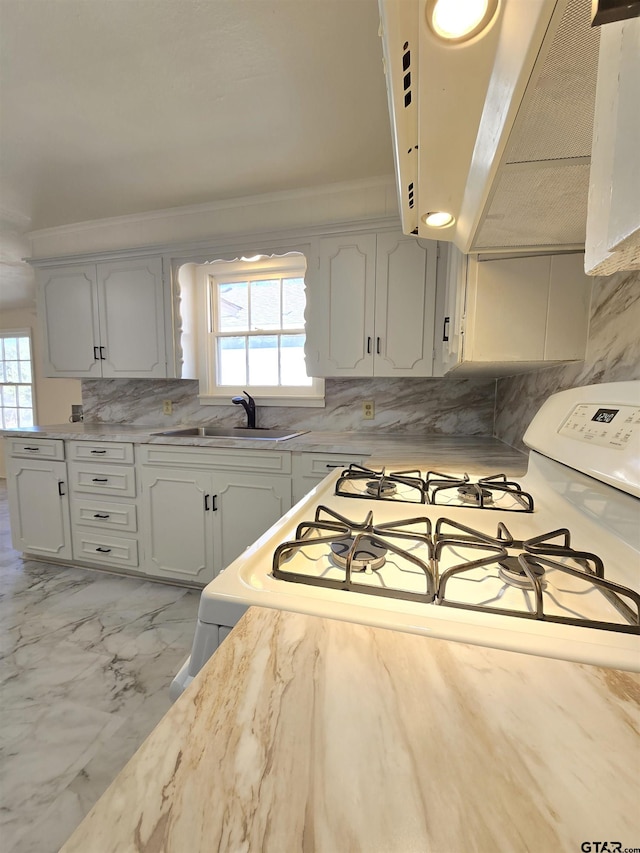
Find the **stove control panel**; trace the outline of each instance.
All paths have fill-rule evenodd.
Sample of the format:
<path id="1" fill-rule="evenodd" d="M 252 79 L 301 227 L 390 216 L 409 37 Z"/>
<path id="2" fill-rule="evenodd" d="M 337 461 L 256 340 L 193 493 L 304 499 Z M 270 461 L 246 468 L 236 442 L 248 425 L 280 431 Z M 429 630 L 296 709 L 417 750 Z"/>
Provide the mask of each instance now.
<path id="1" fill-rule="evenodd" d="M 630 446 L 633 438 L 640 430 L 640 407 L 621 405 L 603 405 L 590 403 L 576 405 L 559 430 L 559 434 L 576 440 L 611 448 L 623 450 Z"/>

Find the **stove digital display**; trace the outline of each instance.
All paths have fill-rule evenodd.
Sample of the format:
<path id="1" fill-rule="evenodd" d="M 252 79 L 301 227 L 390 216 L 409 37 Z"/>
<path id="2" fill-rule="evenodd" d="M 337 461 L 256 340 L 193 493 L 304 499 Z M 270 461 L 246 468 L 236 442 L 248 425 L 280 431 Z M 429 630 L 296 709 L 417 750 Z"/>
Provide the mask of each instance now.
<path id="1" fill-rule="evenodd" d="M 591 420 L 595 422 L 607 424 L 611 423 L 614 418 L 618 413 L 620 409 L 608 409 L 600 408 L 594 415 Z"/>

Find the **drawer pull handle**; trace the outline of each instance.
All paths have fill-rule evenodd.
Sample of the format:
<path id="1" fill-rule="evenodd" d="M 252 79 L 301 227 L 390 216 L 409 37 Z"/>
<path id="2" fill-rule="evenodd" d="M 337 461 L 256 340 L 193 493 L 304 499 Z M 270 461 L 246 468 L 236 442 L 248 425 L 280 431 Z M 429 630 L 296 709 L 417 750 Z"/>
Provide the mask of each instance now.
<path id="1" fill-rule="evenodd" d="M 95 518 L 106 519 L 110 517 L 110 515 L 108 514 L 99 513 L 95 513 L 93 517 Z"/>
<path id="2" fill-rule="evenodd" d="M 325 467 L 328 469 L 333 469 L 340 468 L 344 467 L 344 464 L 340 463 L 337 464 L 327 463 Z"/>
<path id="3" fill-rule="evenodd" d="M 101 450 L 93 449 L 89 452 L 92 454 L 106 454 L 107 451 L 104 449 Z"/>
<path id="4" fill-rule="evenodd" d="M 106 483 L 108 482 L 108 478 L 94 478 L 93 477 L 92 482 L 101 483 Z"/>
<path id="5" fill-rule="evenodd" d="M 112 549 L 108 548 L 96 547 L 95 551 L 102 553 L 110 553 Z"/>
<path id="6" fill-rule="evenodd" d="M 26 446 L 22 449 L 26 451 L 38 452 L 40 451 L 40 447 Z"/>
<path id="7" fill-rule="evenodd" d="M 60 497 L 65 496 L 66 493 L 63 491 L 64 481 L 58 481 L 58 492 Z"/>

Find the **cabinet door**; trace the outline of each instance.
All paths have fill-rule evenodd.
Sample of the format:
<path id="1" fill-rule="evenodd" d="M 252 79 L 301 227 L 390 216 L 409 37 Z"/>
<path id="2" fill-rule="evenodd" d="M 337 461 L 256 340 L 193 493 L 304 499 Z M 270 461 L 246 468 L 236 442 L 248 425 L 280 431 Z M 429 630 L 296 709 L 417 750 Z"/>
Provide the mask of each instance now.
<path id="1" fill-rule="evenodd" d="M 398 234 L 378 234 L 377 243 L 376 272 L 374 370 L 375 376 L 431 376 L 433 372 L 433 352 L 436 279 L 437 244 L 430 240 L 425 248 L 414 238 Z"/>
<path id="2" fill-rule="evenodd" d="M 441 346 L 441 361 L 444 373 L 459 362 L 462 356 L 463 327 L 464 319 L 467 272 L 467 256 L 458 250 L 452 243 L 447 246 L 447 261 L 443 310 L 441 325 L 436 323 L 435 333 L 437 344 Z"/>
<path id="3" fill-rule="evenodd" d="M 226 567 L 285 513 L 291 506 L 291 478 L 283 476 L 274 476 L 246 473 L 217 473 L 213 474 L 215 489 L 214 496 L 216 509 L 213 513 L 216 573 Z"/>
<path id="4" fill-rule="evenodd" d="M 206 583 L 214 577 L 214 567 L 211 502 L 211 473 L 165 468 L 141 468 L 141 506 L 145 556 L 143 569 L 152 576 L 180 579 L 197 583 Z"/>
<path id="5" fill-rule="evenodd" d="M 19 550 L 46 557 L 69 560 L 72 556 L 66 466 L 65 462 L 11 458 L 7 459 L 7 487 L 13 546 Z"/>
<path id="6" fill-rule="evenodd" d="M 544 360 L 544 350 L 549 289 L 550 260 L 549 256 L 483 261 L 469 260 L 468 283 L 468 307 L 464 358 L 469 361 L 490 362 L 535 362 Z"/>
<path id="7" fill-rule="evenodd" d="M 313 327 L 309 333 L 319 351 L 309 359 L 310 369 L 315 376 L 372 376 L 373 370 L 376 236 L 372 234 L 321 239 L 320 244 L 320 269 L 314 285 L 316 292 L 309 294 L 310 305 L 307 314 L 307 323 Z"/>
<path id="8" fill-rule="evenodd" d="M 101 338 L 102 372 L 103 377 L 151 378 L 165 378 L 167 374 L 165 338 L 162 263 L 160 257 L 140 260 L 98 264 L 97 271 Z"/>
<path id="9" fill-rule="evenodd" d="M 44 374 L 49 377 L 101 377 L 101 367 L 98 348 L 100 343 L 99 332 L 98 303 L 95 265 L 90 266 L 62 268 L 38 271 L 38 311 L 43 332 L 43 352 Z"/>

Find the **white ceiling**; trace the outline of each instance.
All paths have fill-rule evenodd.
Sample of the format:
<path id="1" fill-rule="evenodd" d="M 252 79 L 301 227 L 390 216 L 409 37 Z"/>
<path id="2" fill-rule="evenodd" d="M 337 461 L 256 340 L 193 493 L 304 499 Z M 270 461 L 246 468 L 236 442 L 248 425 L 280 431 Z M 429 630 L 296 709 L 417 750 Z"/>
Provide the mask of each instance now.
<path id="1" fill-rule="evenodd" d="M 15 233 L 87 220 L 394 173 L 380 39 L 377 0 L 0 0 L 0 188 L 0 218 L 14 225 L 11 240 L 4 247 L 5 274 L 16 244 Z"/>

